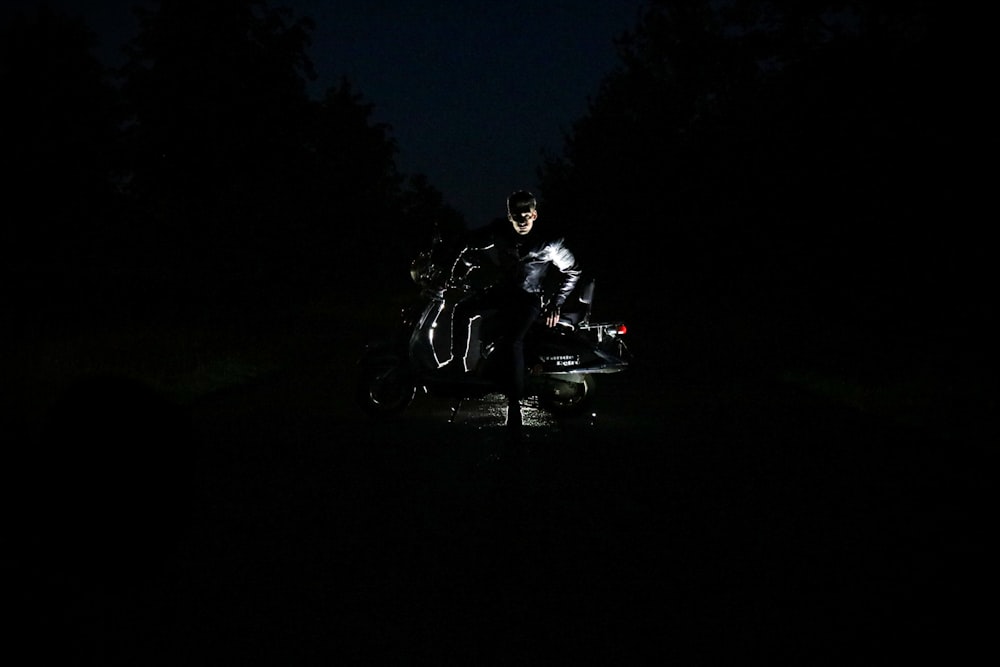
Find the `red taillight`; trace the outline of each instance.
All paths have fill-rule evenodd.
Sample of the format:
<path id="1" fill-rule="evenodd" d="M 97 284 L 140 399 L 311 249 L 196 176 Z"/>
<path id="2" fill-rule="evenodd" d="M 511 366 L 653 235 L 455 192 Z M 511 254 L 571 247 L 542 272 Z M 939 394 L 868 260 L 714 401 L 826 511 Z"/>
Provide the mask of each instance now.
<path id="1" fill-rule="evenodd" d="M 627 328 L 625 324 L 619 324 L 617 327 L 616 331 L 618 335 L 623 335 L 627 333 Z"/>

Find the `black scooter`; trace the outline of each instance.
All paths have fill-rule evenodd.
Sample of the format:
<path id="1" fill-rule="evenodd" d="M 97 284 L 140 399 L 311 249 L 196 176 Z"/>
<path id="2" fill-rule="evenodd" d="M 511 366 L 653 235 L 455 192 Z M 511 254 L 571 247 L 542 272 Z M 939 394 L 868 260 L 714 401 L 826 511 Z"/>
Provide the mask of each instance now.
<path id="1" fill-rule="evenodd" d="M 411 277 L 421 290 L 417 303 L 402 309 L 400 325 L 386 336 L 366 344 L 358 363 L 357 398 L 364 412 L 376 418 L 396 417 L 406 410 L 420 389 L 430 395 L 454 401 L 451 417 L 454 421 L 462 401 L 501 392 L 496 351 L 499 343 L 489 331 L 489 317 L 473 320 L 466 363 L 471 372 L 457 378 L 444 376 L 437 370 L 442 360 L 448 359 L 451 307 L 471 288 L 466 284 L 452 284 L 437 257 L 437 236 L 432 250 L 420 254 L 411 265 Z M 594 375 L 621 372 L 628 368 L 632 357 L 623 341 L 627 328 L 623 322 L 591 322 L 590 318 L 595 282 L 583 279 L 564 307 L 556 327 L 548 327 L 540 317 L 525 337 L 526 397 L 537 397 L 539 406 L 556 416 L 568 416 L 591 408 L 595 388 Z"/>

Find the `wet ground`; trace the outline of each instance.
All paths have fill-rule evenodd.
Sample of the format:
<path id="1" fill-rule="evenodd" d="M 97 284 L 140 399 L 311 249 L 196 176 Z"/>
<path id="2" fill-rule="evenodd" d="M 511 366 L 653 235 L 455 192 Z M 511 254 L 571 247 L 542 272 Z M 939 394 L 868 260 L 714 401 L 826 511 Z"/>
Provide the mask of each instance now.
<path id="1" fill-rule="evenodd" d="M 561 421 L 526 406 L 526 457 L 504 457 L 503 407 L 499 399 L 469 402 L 451 423 L 451 403 L 420 395 L 403 418 L 385 423 L 370 422 L 355 408 L 346 379 L 321 365 L 289 369 L 211 396 L 182 411 L 151 405 L 128 385 L 88 388 L 91 406 L 70 415 L 41 441 L 61 486 L 41 484 L 20 499 L 19 542 L 33 558 L 13 561 L 6 575 L 18 621 L 10 629 L 39 661 L 85 655 L 102 664 L 497 664 L 679 661 L 683 664 L 774 662 L 790 664 L 896 664 L 914 657 L 947 657 L 955 663 L 976 651 L 987 628 L 977 604 L 986 596 L 985 562 L 987 450 L 983 443 L 914 428 L 844 406 L 771 379 L 708 375 L 650 364 L 599 379 L 596 411 Z M 131 452 L 127 469 L 78 455 L 69 470 L 52 462 L 102 446 L 113 453 Z M 123 418 L 118 425 L 79 421 L 103 405 Z M 52 518 L 69 508 L 76 518 L 72 531 Z"/>

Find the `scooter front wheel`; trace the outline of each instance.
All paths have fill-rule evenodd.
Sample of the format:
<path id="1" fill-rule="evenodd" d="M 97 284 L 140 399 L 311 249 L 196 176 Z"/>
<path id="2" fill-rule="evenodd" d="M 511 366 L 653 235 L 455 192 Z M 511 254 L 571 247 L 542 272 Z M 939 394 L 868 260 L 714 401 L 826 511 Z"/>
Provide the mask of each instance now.
<path id="1" fill-rule="evenodd" d="M 405 410 L 414 399 L 417 388 L 408 369 L 402 364 L 380 363 L 378 364 L 366 364 L 361 366 L 356 391 L 356 397 L 362 409 L 371 416 L 381 418 L 389 418 L 397 416 Z"/>
<path id="2" fill-rule="evenodd" d="M 555 380 L 548 382 L 539 396 L 540 405 L 554 414 L 570 415 L 578 413 L 589 407 L 592 402 L 594 387 L 594 380 L 592 376 L 585 374 L 579 376 L 579 381 L 569 381 Z"/>

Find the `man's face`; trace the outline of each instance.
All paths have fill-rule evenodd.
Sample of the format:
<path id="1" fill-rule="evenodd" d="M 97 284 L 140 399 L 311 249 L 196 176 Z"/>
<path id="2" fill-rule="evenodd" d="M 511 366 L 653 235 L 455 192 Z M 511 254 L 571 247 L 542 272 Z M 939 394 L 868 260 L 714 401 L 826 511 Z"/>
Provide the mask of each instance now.
<path id="1" fill-rule="evenodd" d="M 533 207 L 520 207 L 510 211 L 508 217 L 512 224 L 516 234 L 521 235 L 527 235 L 531 231 L 533 224 L 537 217 L 537 210 Z"/>

